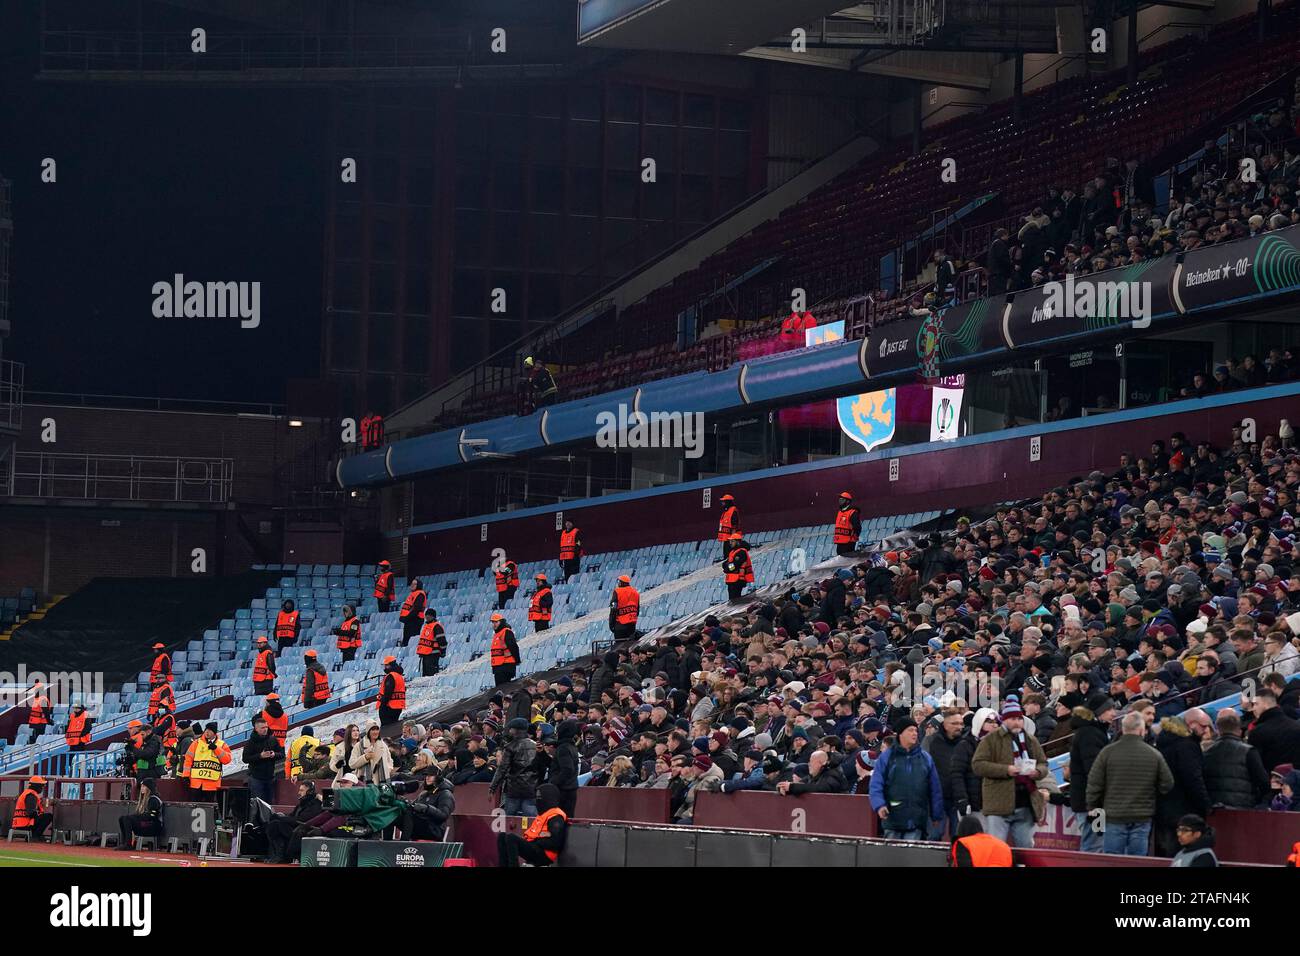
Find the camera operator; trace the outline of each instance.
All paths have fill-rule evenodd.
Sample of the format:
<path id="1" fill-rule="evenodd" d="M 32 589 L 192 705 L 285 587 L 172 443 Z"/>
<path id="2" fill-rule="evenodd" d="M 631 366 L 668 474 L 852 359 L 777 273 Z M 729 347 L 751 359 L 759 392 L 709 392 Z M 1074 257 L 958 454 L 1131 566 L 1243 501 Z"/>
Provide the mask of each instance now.
<path id="1" fill-rule="evenodd" d="M 454 787 L 438 767 L 431 765 L 422 771 L 423 786 L 407 804 L 400 819 L 400 828 L 404 839 L 442 841 L 445 835 L 446 824 L 455 809 Z M 409 780 L 406 785 L 418 785 L 418 780 Z M 401 794 L 405 788 L 400 788 L 395 782 L 395 788 Z"/>

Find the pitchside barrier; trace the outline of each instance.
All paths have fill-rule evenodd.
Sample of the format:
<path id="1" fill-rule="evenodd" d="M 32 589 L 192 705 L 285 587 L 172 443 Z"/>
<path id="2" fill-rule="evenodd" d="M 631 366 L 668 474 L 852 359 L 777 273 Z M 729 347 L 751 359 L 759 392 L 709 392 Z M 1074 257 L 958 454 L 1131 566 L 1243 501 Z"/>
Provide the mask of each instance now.
<path id="1" fill-rule="evenodd" d="M 338 868 L 352 867 L 442 868 L 447 860 L 461 857 L 464 848 L 459 842 L 388 841 L 324 838 L 304 838 L 299 861 L 301 866 Z"/>

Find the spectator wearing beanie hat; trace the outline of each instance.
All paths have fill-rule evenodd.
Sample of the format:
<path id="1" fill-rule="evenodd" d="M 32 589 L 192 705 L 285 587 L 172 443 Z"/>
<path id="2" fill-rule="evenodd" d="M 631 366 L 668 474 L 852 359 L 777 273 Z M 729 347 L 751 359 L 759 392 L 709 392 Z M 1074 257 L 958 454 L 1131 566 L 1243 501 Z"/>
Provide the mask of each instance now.
<path id="1" fill-rule="evenodd" d="M 1047 761 L 1039 741 L 1025 730 L 1023 711 L 1017 698 L 1009 698 L 1002 704 L 999 728 L 982 739 L 972 758 L 972 769 L 982 780 L 981 797 L 986 831 L 1018 848 L 1033 848 L 1035 826 L 1045 813 L 1045 803 L 1036 783 L 1048 774 Z"/>

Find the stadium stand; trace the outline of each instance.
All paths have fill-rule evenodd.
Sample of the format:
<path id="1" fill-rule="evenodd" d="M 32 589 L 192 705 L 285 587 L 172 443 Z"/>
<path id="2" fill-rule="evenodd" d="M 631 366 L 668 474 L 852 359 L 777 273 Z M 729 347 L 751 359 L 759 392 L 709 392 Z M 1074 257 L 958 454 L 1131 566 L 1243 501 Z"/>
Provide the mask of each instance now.
<path id="1" fill-rule="evenodd" d="M 383 657 L 395 654 L 411 674 L 407 708 L 415 712 L 432 711 L 478 693 L 493 681 L 485 652 L 490 635 L 488 619 L 497 597 L 490 572 L 476 569 L 421 578 L 448 632 L 448 652 L 438 677 L 419 680 L 414 641 L 403 650 L 397 610 L 379 612 L 372 591 L 375 566 L 273 565 L 254 568 L 284 573 L 279 585 L 172 654 L 177 711 L 233 696 L 234 705 L 213 707 L 206 719 L 218 721 L 229 743 L 241 744 L 264 700 L 253 692 L 251 673 L 256 636 L 271 633 L 282 601 L 293 600 L 303 620 L 299 641 L 279 663 L 277 682 L 292 726 L 311 720 L 318 729 L 339 722 L 314 719 L 347 704 L 373 703 Z M 536 636 L 526 633 L 527 593 L 516 594 L 503 611 L 520 632 L 523 670 L 541 670 L 582 657 L 607 635 L 608 595 L 619 574 L 630 573 L 644 594 L 641 628 L 654 629 L 695 611 L 699 606 L 726 600 L 714 563 L 716 542 L 705 541 L 591 555 L 584 559 L 585 570 L 564 583 L 555 583 L 556 615 L 564 623 Z M 105 754 L 70 754 L 61 736 L 69 705 L 54 709 L 53 724 L 38 738 L 25 725 L 0 765 L 0 773 L 33 764 L 49 772 L 102 772 L 114 766 L 123 742 L 111 742 Z M 98 718 L 91 744 L 121 736 L 129 721 L 145 719 L 151 690 L 146 670 L 89 710 Z M 805 528 L 755 534 L 755 573 L 767 582 L 783 576 L 788 550 L 801 547 L 809 553 L 830 552 L 830 539 L 825 529 Z M 304 670 L 300 652 L 313 647 L 331 675 L 331 704 L 308 711 L 297 701 Z M 345 603 L 355 607 L 363 621 L 363 648 L 357 660 L 344 663 L 331 632 Z M 939 516 L 937 512 L 871 520 L 866 531 L 881 537 Z M 521 580 L 556 570 L 552 561 L 520 564 Z"/>
<path id="2" fill-rule="evenodd" d="M 1176 193 L 1189 199 L 1189 209 L 1173 210 L 1160 225 L 1149 224 L 1151 161 L 1181 144 L 1184 156 L 1202 151 L 1204 125 L 1231 114 L 1247 95 L 1289 74 L 1300 60 L 1300 7 L 1293 3 L 1279 9 L 1267 40 L 1254 42 L 1254 16 L 1240 17 L 1210 30 L 1204 39 L 1186 37 L 1143 52 L 1138 82 L 1129 85 L 1121 72 L 1062 81 L 1025 97 L 1022 118 L 1013 121 L 1011 100 L 928 128 L 924 150 L 914 156 L 908 143 L 892 143 L 791 208 L 628 309 L 602 329 L 585 329 L 581 348 L 590 358 L 561 372 L 563 397 L 571 399 L 687 372 L 726 366 L 747 341 L 772 336 L 782 315 L 777 311 L 791 288 L 806 288 L 814 314 L 838 316 L 847 301 L 872 295 L 870 325 L 903 315 L 932 281 L 927 270 L 918 285 L 910 274 L 901 294 L 881 292 L 879 261 L 905 238 L 922 236 L 935 209 L 956 210 L 988 194 L 998 198 L 966 221 L 960 235 L 949 234 L 924 246 L 928 251 L 948 240 L 948 253 L 963 263 L 983 263 L 996 227 L 1011 228 L 1012 289 L 1135 261 L 1126 230 L 1107 234 L 1119 214 L 1136 221 L 1131 234 L 1142 241 L 1138 259 L 1276 228 L 1276 176 L 1268 176 L 1258 201 L 1271 207 L 1259 225 L 1249 223 L 1254 211 L 1233 210 L 1230 232 L 1210 236 L 1182 237 L 1201 210 L 1211 219 L 1222 188 L 1200 163 L 1192 167 Z M 673 342 L 679 314 L 758 262 L 779 257 L 782 293 L 752 325 L 681 349 Z M 508 388 L 447 413 L 438 423 L 447 427 L 517 411 L 518 395 Z M 1038 278 L 1033 275 L 1042 262 L 1021 262 L 1022 252 L 1037 260 L 1054 242 L 1056 255 Z M 1224 69 L 1206 72 L 1203 59 L 1209 49 L 1223 50 Z M 940 165 L 953 159 L 959 172 L 955 182 L 943 182 Z M 1131 158 L 1145 184 L 1136 191 L 1123 163 Z M 1284 136 L 1254 138 L 1253 149 L 1280 147 Z M 1024 226 L 1032 217 L 1044 234 L 1025 243 Z M 1296 174 L 1293 149 L 1285 173 L 1293 200 Z M 1121 245 L 1104 253 L 1105 265 L 1093 261 L 1115 236 Z M 1078 198 L 1071 206 L 1059 196 L 1068 185 Z M 1096 204 L 1086 189 L 1100 182 Z M 1291 200 L 1282 212 L 1293 225 Z M 1239 159 L 1243 142 L 1230 155 Z M 1297 132 L 1284 124 L 1288 139 Z"/>

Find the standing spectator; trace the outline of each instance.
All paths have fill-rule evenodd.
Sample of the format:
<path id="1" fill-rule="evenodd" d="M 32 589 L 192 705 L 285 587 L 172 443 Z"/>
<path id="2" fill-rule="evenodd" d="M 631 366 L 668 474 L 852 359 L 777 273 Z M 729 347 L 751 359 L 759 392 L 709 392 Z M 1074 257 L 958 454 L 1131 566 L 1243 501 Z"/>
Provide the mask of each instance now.
<path id="1" fill-rule="evenodd" d="M 495 794 L 504 790 L 504 798 L 501 805 L 507 815 L 535 816 L 538 812 L 536 800 L 537 792 L 537 782 L 533 766 L 536 755 L 536 743 L 528 736 L 529 722 L 520 716 L 507 722 L 506 729 L 510 735 L 510 739 L 502 750 L 497 769 L 490 785 L 490 793 Z M 556 795 L 557 803 L 559 795 L 557 790 Z"/>
<path id="2" fill-rule="evenodd" d="M 980 741 L 988 734 L 997 729 L 997 716 L 993 708 L 981 708 L 974 713 L 968 732 L 963 735 L 953 756 L 951 790 L 954 808 L 960 817 L 979 812 L 982 805 L 982 780 L 971 768 L 972 759 Z"/>
<path id="3" fill-rule="evenodd" d="M 956 831 L 958 816 L 953 790 L 953 773 L 954 759 L 965 735 L 965 730 L 962 714 L 955 709 L 950 708 L 944 711 L 939 731 L 924 738 L 921 745 L 923 750 L 930 755 L 940 779 L 944 805 L 948 839 L 952 839 Z M 945 835 L 942 822 L 938 829 L 930 834 L 930 839 L 941 840 Z"/>
<path id="4" fill-rule="evenodd" d="M 349 766 L 363 784 L 376 784 L 389 782 L 393 775 L 393 759 L 390 749 L 382 737 L 380 725 L 376 722 L 370 722 L 367 727 L 357 746 L 352 752 Z"/>
<path id="5" fill-rule="evenodd" d="M 561 722 L 557 728 L 555 757 L 550 766 L 547 782 L 555 786 L 558 794 L 558 805 L 570 819 L 576 812 L 580 758 L 576 742 L 580 727 L 580 722 L 572 718 Z"/>
<path id="6" fill-rule="evenodd" d="M 1116 705 L 1111 698 L 1102 693 L 1089 698 L 1087 705 L 1074 708 L 1071 717 L 1072 735 L 1069 754 L 1070 803 L 1081 837 L 1080 849 L 1084 852 L 1104 852 L 1100 824 L 1094 826 L 1088 814 L 1087 793 L 1089 775 L 1097 757 L 1110 741 L 1110 726 L 1116 714 Z"/>
<path id="7" fill-rule="evenodd" d="M 1121 720 L 1121 736 L 1102 750 L 1094 763 L 1088 776 L 1087 803 L 1089 810 L 1102 809 L 1104 829 L 1103 852 L 1119 855 L 1148 856 L 1150 835 L 1158 797 L 1172 789 L 1174 780 L 1166 761 L 1156 750 L 1145 742 L 1146 722 L 1142 714 L 1132 711 Z"/>
<path id="8" fill-rule="evenodd" d="M 1258 750 L 1265 769 L 1271 771 L 1280 764 L 1300 765 L 1300 723 L 1287 717 L 1278 705 L 1276 693 L 1266 688 L 1257 692 L 1253 703 L 1254 723 L 1249 733 L 1248 742 Z"/>
<path id="9" fill-rule="evenodd" d="M 264 717 L 260 715 L 254 719 L 253 730 L 243 748 L 243 759 L 248 768 L 248 783 L 250 795 L 272 805 L 275 803 L 274 784 L 278 769 L 285 757 L 285 751 L 277 738 L 270 730 Z"/>
<path id="10" fill-rule="evenodd" d="M 1174 779 L 1174 788 L 1158 797 L 1155 833 L 1155 848 L 1158 855 L 1171 857 L 1177 852 L 1178 844 L 1176 829 L 1180 819 L 1189 813 L 1202 816 L 1209 812 L 1210 802 L 1203 774 L 1203 756 L 1199 739 L 1191 733 L 1183 717 L 1167 717 L 1161 721 L 1161 732 L 1157 737 L 1156 748 L 1164 759 Z"/>
<path id="11" fill-rule="evenodd" d="M 1218 739 L 1205 750 L 1203 772 L 1210 805 L 1249 810 L 1259 805 L 1269 788 L 1269 774 L 1262 761 L 1259 751 L 1243 741 L 1241 734 L 1241 718 L 1235 711 L 1224 709 L 1217 714 Z"/>
<path id="12" fill-rule="evenodd" d="M 895 728 L 897 736 L 894 744 L 882 753 L 872 774 L 869 792 L 872 806 L 880 819 L 885 838 L 899 840 L 925 840 L 932 826 L 942 825 L 944 818 L 942 787 L 933 760 L 919 745 L 919 728 L 909 716 L 899 721 Z"/>
<path id="13" fill-rule="evenodd" d="M 1045 812 L 1045 804 L 1036 782 L 1049 774 L 1046 757 L 1037 739 L 1025 731 L 1023 710 L 1016 698 L 1008 698 L 1002 706 L 1000 727 L 981 740 L 972 758 L 972 769 L 982 779 L 982 811 L 987 832 L 1018 848 L 1032 848 L 1036 823 Z"/>

